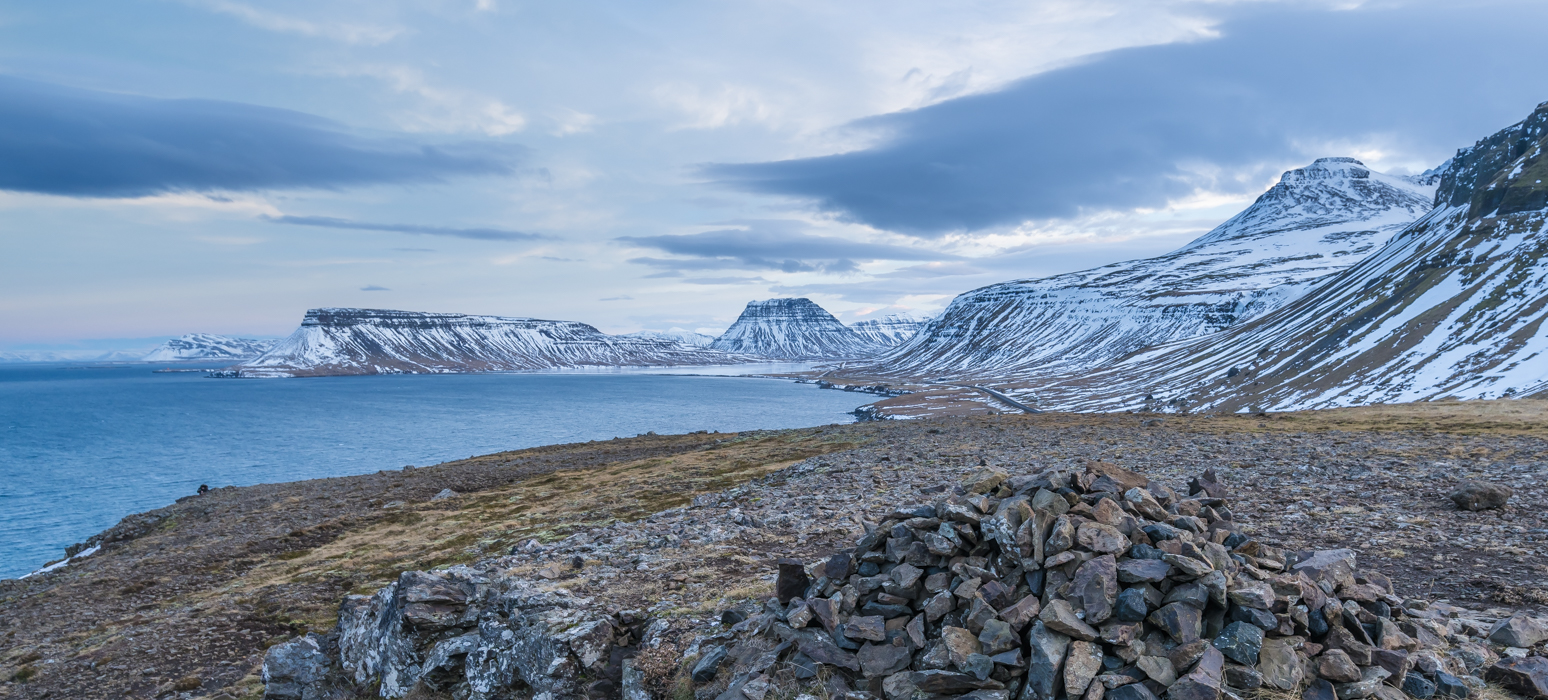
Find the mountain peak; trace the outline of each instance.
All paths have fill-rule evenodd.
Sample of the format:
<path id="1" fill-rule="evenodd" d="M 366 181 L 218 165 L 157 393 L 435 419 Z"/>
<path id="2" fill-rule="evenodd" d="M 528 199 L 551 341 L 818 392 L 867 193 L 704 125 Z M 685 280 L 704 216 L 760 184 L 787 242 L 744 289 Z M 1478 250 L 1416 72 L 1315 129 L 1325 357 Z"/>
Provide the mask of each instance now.
<path id="1" fill-rule="evenodd" d="M 819 305 L 806 298 L 777 298 L 749 302 L 735 323 L 711 344 L 711 348 L 725 352 L 781 359 L 797 359 L 804 360 L 853 358 L 872 354 L 879 348 L 842 323 Z"/>

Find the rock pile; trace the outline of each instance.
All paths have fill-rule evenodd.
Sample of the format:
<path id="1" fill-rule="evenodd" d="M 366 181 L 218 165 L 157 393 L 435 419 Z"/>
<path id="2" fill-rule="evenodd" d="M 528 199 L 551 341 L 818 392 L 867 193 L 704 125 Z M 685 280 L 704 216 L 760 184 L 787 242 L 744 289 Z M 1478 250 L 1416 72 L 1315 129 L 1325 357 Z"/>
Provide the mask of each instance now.
<path id="1" fill-rule="evenodd" d="M 934 503 L 902 505 L 849 549 L 807 568 L 781 561 L 776 598 L 726 632 L 700 640 L 694 681 L 722 680 L 699 690 L 699 700 L 765 700 L 775 688 L 859 699 L 915 700 L 957 695 L 970 700 L 1217 700 L 1272 690 L 1299 693 L 1307 700 L 1466 698 L 1484 682 L 1473 675 L 1499 658 L 1487 647 L 1456 633 L 1453 608 L 1399 599 L 1385 575 L 1360 570 L 1353 550 L 1286 552 L 1242 534 L 1225 500 L 1225 489 L 1211 471 L 1192 481 L 1186 497 L 1128 470 L 1096 462 L 1083 473 L 1052 472 L 1024 477 L 987 469 L 968 477 L 957 492 Z M 1548 637 L 1537 621 L 1519 616 L 1498 622 L 1488 636 L 1522 653 L 1488 672 L 1526 695 L 1548 694 L 1548 661 L 1524 650 Z"/>
<path id="2" fill-rule="evenodd" d="M 462 700 L 604 698 L 698 700 L 880 700 L 1159 700 L 1227 700 L 1275 691 L 1314 700 L 1468 698 L 1488 678 L 1525 695 L 1548 696 L 1548 662 L 1538 650 L 1548 638 L 1548 622 L 1520 615 L 1485 621 L 1458 607 L 1398 598 L 1385 575 L 1360 569 L 1353 550 L 1285 551 L 1246 535 L 1227 503 L 1228 492 L 1212 471 L 1191 480 L 1186 497 L 1140 474 L 1093 461 L 1081 471 L 1049 470 L 1027 476 L 980 468 L 953 489 L 942 484 L 927 503 L 898 504 L 850 547 L 812 564 L 780 559 L 772 596 L 727 610 L 718 620 L 691 625 L 572 594 L 539 569 L 533 578 L 510 575 L 512 562 L 536 557 L 536 542 L 509 556 L 432 573 L 408 572 L 373 596 L 350 596 L 341 607 L 338 628 L 325 638 L 313 635 L 271 648 L 263 665 L 268 699 L 328 700 L 367 690 L 386 698 L 404 697 L 420 687 Z M 614 524 L 600 536 L 621 539 L 630 525 Z M 752 518 L 733 507 L 725 519 Z M 560 547 L 548 555 L 580 558 Z"/>

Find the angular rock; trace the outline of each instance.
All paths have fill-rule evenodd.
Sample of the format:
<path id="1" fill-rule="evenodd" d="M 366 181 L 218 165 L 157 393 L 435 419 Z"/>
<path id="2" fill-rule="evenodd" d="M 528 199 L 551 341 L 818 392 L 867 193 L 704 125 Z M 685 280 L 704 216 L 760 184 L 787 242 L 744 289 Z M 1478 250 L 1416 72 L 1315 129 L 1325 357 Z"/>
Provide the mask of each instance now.
<path id="1" fill-rule="evenodd" d="M 849 618 L 845 624 L 845 636 L 857 640 L 882 641 L 886 639 L 885 619 L 880 616 L 861 616 L 857 615 Z"/>
<path id="2" fill-rule="evenodd" d="M 1268 583 L 1239 577 L 1234 584 L 1229 587 L 1227 596 L 1231 602 L 1243 607 L 1267 611 L 1274 607 L 1275 592 Z"/>
<path id="3" fill-rule="evenodd" d="M 1258 664 L 1260 650 L 1264 641 L 1264 631 L 1259 627 L 1243 622 L 1232 622 L 1223 629 L 1219 635 L 1215 637 L 1212 643 L 1224 656 L 1244 665 L 1254 666 Z"/>
<path id="4" fill-rule="evenodd" d="M 865 644 L 855 656 L 862 672 L 866 678 L 873 678 L 892 675 L 904 670 L 910 665 L 911 655 L 907 646 L 888 644 Z"/>
<path id="5" fill-rule="evenodd" d="M 1033 620 L 1037 617 L 1041 610 L 1040 601 L 1036 595 L 1027 595 L 1015 604 L 1000 611 L 999 616 L 1008 623 L 1019 633 Z"/>
<path id="6" fill-rule="evenodd" d="M 1545 640 L 1548 640 L 1548 619 L 1534 618 L 1518 613 L 1506 619 L 1499 621 L 1491 627 L 1487 636 L 1489 641 L 1509 647 L 1530 648 Z"/>
<path id="7" fill-rule="evenodd" d="M 1179 644 L 1191 642 L 1199 639 L 1202 631 L 1202 614 L 1199 609 L 1185 603 L 1175 602 L 1166 605 L 1151 614 L 1147 619 L 1158 627 Z"/>
<path id="8" fill-rule="evenodd" d="M 728 650 L 725 646 L 716 645 L 706 648 L 702 648 L 699 657 L 691 672 L 692 679 L 697 683 L 707 683 L 716 677 L 720 666 L 727 658 Z"/>
<path id="9" fill-rule="evenodd" d="M 1208 563 L 1192 557 L 1177 554 L 1165 553 L 1161 556 L 1163 560 L 1191 578 L 1197 578 L 1214 571 L 1213 567 Z"/>
<path id="10" fill-rule="evenodd" d="M 1190 674 L 1179 679 L 1167 688 L 1166 700 L 1218 700 L 1222 695 L 1219 684 L 1206 682 L 1197 676 Z"/>
<path id="11" fill-rule="evenodd" d="M 1027 700 L 1054 700 L 1063 693 L 1063 663 L 1071 641 L 1068 636 L 1049 629 L 1043 621 L 1039 620 L 1030 627 L 1027 634 L 1027 674 L 1022 699 Z"/>
<path id="12" fill-rule="evenodd" d="M 1389 675 L 1386 683 L 1395 687 L 1402 687 L 1409 666 L 1408 659 L 1408 652 L 1401 650 L 1375 649 L 1372 654 L 1373 664 L 1386 670 Z"/>
<path id="13" fill-rule="evenodd" d="M 833 632 L 838 624 L 838 611 L 840 606 L 830 599 L 826 598 L 815 598 L 808 601 L 807 605 L 813 616 L 829 633 Z"/>
<path id="14" fill-rule="evenodd" d="M 1174 668 L 1180 671 L 1190 671 L 1202 657 L 1206 651 L 1213 648 L 1208 641 L 1200 639 L 1184 644 L 1179 644 L 1168 651 L 1166 655 L 1172 663 Z M 1214 652 L 1218 654 L 1218 649 Z"/>
<path id="15" fill-rule="evenodd" d="M 788 603 L 793 598 L 803 596 L 811 583 L 802 561 L 786 558 L 778 559 L 778 575 L 775 586 L 776 596 L 782 606 Z"/>
<path id="16" fill-rule="evenodd" d="M 1386 670 L 1379 667 L 1368 667 L 1362 670 L 1358 681 L 1334 685 L 1335 691 L 1340 700 L 1353 700 L 1357 698 L 1367 698 L 1373 696 L 1382 685 L 1382 681 L 1389 676 Z"/>
<path id="17" fill-rule="evenodd" d="M 980 653 L 969 655 L 959 667 L 961 671 L 981 680 L 987 680 L 994 670 L 994 661 L 988 656 Z"/>
<path id="18" fill-rule="evenodd" d="M 1442 671 L 1435 672 L 1436 695 L 1445 697 L 1463 699 L 1468 698 L 1471 692 L 1466 683 L 1456 676 Z"/>
<path id="19" fill-rule="evenodd" d="M 977 471 L 964 478 L 962 483 L 969 493 L 978 494 L 984 494 L 994 492 L 1009 477 L 1008 473 L 1002 470 L 991 468 L 985 468 Z"/>
<path id="20" fill-rule="evenodd" d="M 1353 549 L 1318 550 L 1310 557 L 1298 562 L 1291 567 L 1292 573 L 1298 572 L 1305 573 L 1312 581 L 1325 581 L 1336 586 L 1346 581 L 1352 581 L 1356 558 L 1356 553 Z"/>
<path id="21" fill-rule="evenodd" d="M 1479 511 L 1498 508 L 1504 505 L 1513 494 L 1512 489 L 1503 485 L 1477 481 L 1466 481 L 1448 495 L 1460 510 Z"/>
<path id="22" fill-rule="evenodd" d="M 1102 670 L 1103 651 L 1100 644 L 1082 641 L 1075 641 L 1070 644 L 1063 672 L 1063 681 L 1065 693 L 1070 697 L 1078 697 L 1084 694 L 1093 680 Z"/>
<path id="23" fill-rule="evenodd" d="M 1141 656 L 1136 663 L 1139 669 L 1144 672 L 1146 676 L 1164 686 L 1170 686 L 1178 680 L 1176 670 L 1168 658 L 1159 656 Z"/>
<path id="24" fill-rule="evenodd" d="M 1112 616 L 1114 604 L 1118 593 L 1117 566 L 1115 558 L 1110 554 L 1093 558 L 1080 566 L 1071 582 L 1068 597 L 1079 601 L 1085 613 L 1085 621 L 1091 625 L 1100 624 Z"/>
<path id="25" fill-rule="evenodd" d="M 964 628 L 947 626 L 941 630 L 941 639 L 947 650 L 949 659 L 952 664 L 960 666 L 964 663 L 968 655 L 981 653 L 982 645 L 970 631 Z"/>
<path id="26" fill-rule="evenodd" d="M 1281 690 L 1290 691 L 1300 686 L 1304 676 L 1304 667 L 1300 656 L 1290 644 L 1279 638 L 1264 639 L 1259 655 L 1258 669 L 1265 685 Z"/>
<path id="27" fill-rule="evenodd" d="M 1428 700 L 1435 694 L 1437 689 L 1435 684 L 1418 673 L 1412 673 L 1407 675 L 1402 684 L 1402 691 L 1416 700 Z"/>
<path id="28" fill-rule="evenodd" d="M 996 680 L 981 680 L 968 674 L 942 670 L 928 670 L 911 673 L 910 680 L 919 691 L 934 694 L 959 694 L 978 689 L 1000 689 L 1005 686 Z"/>
<path id="29" fill-rule="evenodd" d="M 1096 639 L 1099 633 L 1092 627 L 1078 617 L 1068 600 L 1056 599 L 1049 602 L 1047 606 L 1043 608 L 1039 615 L 1039 620 L 1051 630 L 1058 633 L 1084 641 L 1091 641 Z"/>
<path id="30" fill-rule="evenodd" d="M 1360 680 L 1360 669 L 1350 658 L 1347 653 L 1340 649 L 1330 649 L 1323 652 L 1317 659 L 1317 673 L 1319 677 L 1334 683 L 1343 683 L 1356 682 Z"/>
<path id="31" fill-rule="evenodd" d="M 1323 679 L 1319 679 L 1307 685 L 1302 694 L 1302 700 L 1338 700 L 1336 693 L 1333 686 L 1329 681 Z"/>
<path id="32" fill-rule="evenodd" d="M 1260 672 L 1252 668 L 1243 666 L 1230 666 L 1225 669 L 1224 676 L 1225 683 L 1231 687 L 1246 690 L 1252 690 L 1264 686 L 1264 677 Z"/>
<path id="33" fill-rule="evenodd" d="M 1020 641 L 1018 634 L 1014 631 L 1008 623 L 998 619 L 991 619 L 984 622 L 982 630 L 978 637 L 983 653 L 989 655 L 994 655 L 1019 647 Z"/>
<path id="34" fill-rule="evenodd" d="M 1548 697 L 1548 658 L 1537 656 L 1519 658 L 1509 658 L 1499 661 L 1488 669 L 1485 674 L 1486 680 L 1498 683 L 1510 690 L 1530 698 Z"/>
<path id="35" fill-rule="evenodd" d="M 1145 599 L 1145 592 L 1138 588 L 1129 588 L 1121 592 L 1118 596 L 1114 613 L 1117 619 L 1130 622 L 1139 622 L 1144 620 L 1149 611 L 1148 604 Z"/>
<path id="36" fill-rule="evenodd" d="M 1101 554 L 1120 554 L 1128 550 L 1131 542 L 1115 527 L 1095 522 L 1082 523 L 1077 532 L 1076 542 L 1081 546 L 1091 551 Z"/>
<path id="37" fill-rule="evenodd" d="M 810 621 L 814 619 L 814 615 L 805 600 L 800 598 L 793 598 L 790 602 L 785 614 L 785 620 L 791 627 L 797 629 L 804 628 Z"/>
<path id="38" fill-rule="evenodd" d="M 816 663 L 836 666 L 859 672 L 859 663 L 853 654 L 837 646 L 828 635 L 818 634 L 804 634 L 798 638 L 797 647 L 801 653 L 809 657 Z"/>
<path id="39" fill-rule="evenodd" d="M 1106 691 L 1103 700 L 1159 700 L 1143 683 L 1131 683 Z"/>
<path id="40" fill-rule="evenodd" d="M 349 684 L 338 671 L 327 652 L 328 643 L 327 638 L 310 633 L 302 637 L 270 647 L 265 654 L 261 672 L 265 688 L 264 697 L 274 700 L 328 700 L 354 695 L 348 688 Z"/>
<path id="41" fill-rule="evenodd" d="M 1044 550 L 1045 556 L 1050 556 L 1063 552 L 1073 546 L 1075 541 L 1076 528 L 1068 516 L 1059 516 L 1055 521 L 1046 542 Z"/>
<path id="42" fill-rule="evenodd" d="M 930 622 L 938 621 L 955 608 L 954 596 L 948 591 L 942 591 L 930 599 L 924 606 L 924 613 Z"/>
<path id="43" fill-rule="evenodd" d="M 1117 570 L 1117 577 L 1119 581 L 1126 583 L 1148 582 L 1155 583 L 1164 580 L 1171 569 L 1171 565 L 1160 559 L 1126 559 L 1118 563 Z"/>

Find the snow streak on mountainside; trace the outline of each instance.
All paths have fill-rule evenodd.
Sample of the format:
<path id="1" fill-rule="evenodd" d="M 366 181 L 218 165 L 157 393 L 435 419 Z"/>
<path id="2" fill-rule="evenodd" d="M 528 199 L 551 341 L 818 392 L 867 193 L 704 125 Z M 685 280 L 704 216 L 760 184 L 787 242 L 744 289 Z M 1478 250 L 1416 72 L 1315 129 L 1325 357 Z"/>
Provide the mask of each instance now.
<path id="1" fill-rule="evenodd" d="M 213 360 L 237 360 L 257 357 L 277 341 L 236 338 L 219 335 L 199 333 L 193 333 L 168 341 L 143 357 L 143 361 L 152 362 Z"/>
<path id="2" fill-rule="evenodd" d="M 309 310 L 300 328 L 261 356 L 235 367 L 243 377 L 269 377 L 536 370 L 590 366 L 647 366 L 729 364 L 747 359 L 666 340 L 608 335 L 579 322 L 366 309 L 328 308 Z"/>
<path id="3" fill-rule="evenodd" d="M 690 346 L 703 348 L 709 347 L 715 338 L 711 336 L 678 328 L 674 328 L 667 331 L 642 331 L 626 334 L 622 337 L 630 337 L 678 342 Z"/>
<path id="4" fill-rule="evenodd" d="M 1435 209 L 1357 265 L 1323 282 L 1308 294 L 1276 312 L 1222 333 L 1145 351 L 1093 376 L 1079 377 L 1035 391 L 1043 405 L 1082 409 L 1117 409 L 1129 407 L 1288 410 L 1454 397 L 1464 399 L 1548 394 L 1548 337 L 1542 325 L 1548 316 L 1548 230 L 1548 103 L 1543 104 L 1526 120 L 1458 152 L 1440 182 Z"/>
<path id="5" fill-rule="evenodd" d="M 928 318 L 921 319 L 905 314 L 893 314 L 882 318 L 857 322 L 849 327 L 867 341 L 876 345 L 889 346 L 897 345 L 913 337 L 928 323 Z"/>
<path id="6" fill-rule="evenodd" d="M 839 321 L 820 306 L 806 298 L 782 298 L 750 302 L 735 323 L 713 342 L 710 347 L 724 352 L 768 358 L 794 360 L 847 359 L 872 355 L 882 347 L 869 341 Z"/>
<path id="7" fill-rule="evenodd" d="M 1023 377 L 1088 370 L 1147 346 L 1216 332 L 1280 307 L 1306 292 L 1316 281 L 1351 266 L 1431 208 L 1432 188 L 1417 178 L 1392 177 L 1371 171 L 1353 158 L 1323 158 L 1304 168 L 1292 170 L 1248 208 L 1197 240 L 1167 255 L 1051 277 L 996 284 L 960 295 L 924 330 L 861 370 L 879 374 L 931 377 Z"/>

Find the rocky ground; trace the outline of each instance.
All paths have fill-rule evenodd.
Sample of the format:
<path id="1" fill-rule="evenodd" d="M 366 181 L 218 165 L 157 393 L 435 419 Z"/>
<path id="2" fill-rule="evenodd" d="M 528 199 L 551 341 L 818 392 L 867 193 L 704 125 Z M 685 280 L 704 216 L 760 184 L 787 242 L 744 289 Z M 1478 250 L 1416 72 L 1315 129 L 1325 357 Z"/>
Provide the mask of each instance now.
<path id="1" fill-rule="evenodd" d="M 50 574 L 0 583 L 0 679 L 0 697 L 256 697 L 262 690 L 256 674 L 265 648 L 304 631 L 327 631 L 345 594 L 375 592 L 402 571 L 499 558 L 503 568 L 614 610 L 675 619 L 709 619 L 728 607 L 771 591 L 775 558 L 792 556 L 810 562 L 850 545 L 897 503 L 944 491 L 982 464 L 1019 474 L 1096 462 L 1115 463 L 1177 488 L 1206 467 L 1217 470 L 1248 533 L 1286 549 L 1355 548 L 1363 567 L 1389 575 L 1399 596 L 1467 606 L 1479 620 L 1548 609 L 1548 526 L 1542 506 L 1548 483 L 1541 406 L 1523 401 L 1257 416 L 1011 415 L 874 423 L 744 435 L 657 436 L 514 452 L 410 471 L 212 492 L 127 522 L 101 552 Z M 1515 494 L 1504 509 L 1460 512 L 1445 495 L 1466 478 L 1509 485 Z M 445 488 L 458 494 L 432 501 Z"/>

